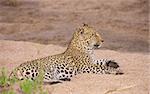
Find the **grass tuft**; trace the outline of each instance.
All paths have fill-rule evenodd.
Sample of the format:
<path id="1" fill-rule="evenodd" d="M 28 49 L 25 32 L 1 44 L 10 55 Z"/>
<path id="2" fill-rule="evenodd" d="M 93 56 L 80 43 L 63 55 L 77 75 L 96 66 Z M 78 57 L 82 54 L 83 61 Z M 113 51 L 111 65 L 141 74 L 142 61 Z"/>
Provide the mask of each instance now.
<path id="1" fill-rule="evenodd" d="M 0 87 L 4 87 L 8 85 L 8 78 L 6 74 L 6 69 L 4 68 L 2 68 L 0 76 Z"/>
<path id="2" fill-rule="evenodd" d="M 22 92 L 26 94 L 31 94 L 35 91 L 35 87 L 36 87 L 34 82 L 30 80 L 26 79 L 28 80 L 24 80 L 20 85 Z"/>
<path id="3" fill-rule="evenodd" d="M 20 82 L 14 77 L 10 79 L 8 79 L 8 76 L 6 74 L 7 72 L 5 68 L 2 68 L 0 72 L 0 94 L 17 94 L 14 92 L 18 92 L 12 87 L 14 87 L 16 82 L 17 82 L 21 83 L 19 85 L 19 90 L 21 90 L 22 94 L 48 94 L 47 90 L 44 90 L 43 87 L 43 73 L 45 73 L 41 71 L 37 77 L 36 77 L 34 81 L 30 80 L 31 79 L 26 79 Z"/>
<path id="4" fill-rule="evenodd" d="M 34 81 L 33 81 L 29 79 L 24 80 L 20 85 L 21 89 L 24 94 L 48 94 L 47 91 L 44 91 L 42 86 L 43 84 L 43 72 L 39 73 L 39 74 Z"/>
<path id="5" fill-rule="evenodd" d="M 17 94 L 12 90 L 7 90 L 9 91 L 4 91 L 0 93 L 2 94 Z"/>

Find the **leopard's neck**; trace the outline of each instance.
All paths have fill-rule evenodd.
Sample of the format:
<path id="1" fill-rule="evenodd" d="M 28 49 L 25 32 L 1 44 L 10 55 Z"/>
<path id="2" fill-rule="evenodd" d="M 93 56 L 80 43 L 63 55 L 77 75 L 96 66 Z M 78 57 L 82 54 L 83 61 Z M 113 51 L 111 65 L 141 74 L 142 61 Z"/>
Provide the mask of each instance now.
<path id="1" fill-rule="evenodd" d="M 79 53 L 85 53 L 90 55 L 93 54 L 94 51 L 93 48 L 89 47 L 88 44 L 84 43 L 81 43 L 80 40 L 72 39 L 70 43 L 67 48 L 66 52 L 72 52 L 77 51 Z"/>

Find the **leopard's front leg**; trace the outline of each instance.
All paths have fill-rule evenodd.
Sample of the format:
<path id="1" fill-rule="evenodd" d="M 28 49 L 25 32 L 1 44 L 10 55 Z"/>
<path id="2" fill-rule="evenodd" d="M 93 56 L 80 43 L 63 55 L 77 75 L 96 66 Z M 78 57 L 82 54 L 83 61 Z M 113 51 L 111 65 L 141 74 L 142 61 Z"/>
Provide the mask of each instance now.
<path id="1" fill-rule="evenodd" d="M 94 60 L 94 62 L 90 64 L 85 65 L 86 67 L 87 65 L 89 69 L 90 71 L 91 69 L 90 73 L 92 70 L 92 73 L 96 73 L 107 74 L 115 74 L 116 75 L 123 74 L 122 70 L 121 70 L 119 65 L 118 64 L 118 63 L 113 60 L 104 59 L 100 59 L 98 60 Z M 82 71 L 85 72 L 87 71 L 85 70 L 88 70 L 88 69 L 84 68 L 85 69 L 87 69 Z"/>
<path id="2" fill-rule="evenodd" d="M 106 66 L 114 68 L 119 68 L 120 67 L 117 62 L 113 61 L 115 60 L 102 59 L 97 59 L 92 61 L 94 62 L 92 63 L 102 66 Z"/>

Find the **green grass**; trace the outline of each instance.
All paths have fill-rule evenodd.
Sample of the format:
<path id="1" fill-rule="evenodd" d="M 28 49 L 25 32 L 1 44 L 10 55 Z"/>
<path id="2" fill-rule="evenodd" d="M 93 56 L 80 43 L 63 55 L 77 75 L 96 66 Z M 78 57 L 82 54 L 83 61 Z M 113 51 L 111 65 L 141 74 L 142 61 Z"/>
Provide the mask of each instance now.
<path id="1" fill-rule="evenodd" d="M 18 92 L 11 87 L 13 87 L 15 83 L 19 82 L 20 83 L 19 86 L 19 87 L 23 94 L 47 94 L 49 93 L 45 90 L 43 90 L 43 72 L 41 72 L 39 76 L 33 81 L 29 79 L 24 80 L 20 82 L 15 78 L 8 79 L 8 76 L 6 74 L 7 72 L 5 68 L 2 68 L 0 72 L 0 94 L 17 94 L 14 92 Z"/>
<path id="2" fill-rule="evenodd" d="M 7 71 L 5 68 L 2 68 L 0 72 L 0 87 L 5 87 L 11 85 L 13 85 L 16 81 L 17 83 L 17 79 L 15 77 L 11 79 L 8 78 Z"/>
<path id="3" fill-rule="evenodd" d="M 38 77 L 35 77 L 37 78 L 33 81 L 29 79 L 24 80 L 20 85 L 21 89 L 22 90 L 24 94 L 38 94 L 36 93 L 41 94 L 48 94 L 47 91 L 44 91 L 42 86 L 43 84 L 43 73 L 42 71 Z"/>
<path id="4" fill-rule="evenodd" d="M 49 94 L 47 92 L 42 89 L 42 85 L 36 82 L 37 81 L 28 80 L 24 80 L 20 85 L 21 89 L 24 94 L 38 94 L 36 93 L 41 94 Z"/>
<path id="5" fill-rule="evenodd" d="M 9 91 L 4 91 L 0 93 L 2 94 L 17 94 L 12 90 L 7 90 Z"/>
<path id="6" fill-rule="evenodd" d="M 26 94 L 33 94 L 33 92 L 35 92 L 36 85 L 35 85 L 34 81 L 28 80 L 24 80 L 20 85 L 22 92 L 24 92 Z"/>
<path id="7" fill-rule="evenodd" d="M 6 87 L 4 86 L 8 85 L 8 78 L 6 74 L 6 69 L 4 68 L 2 68 L 0 76 L 0 86 L 2 87 Z"/>
<path id="8" fill-rule="evenodd" d="M 2 68 L 0 72 L 0 87 L 2 90 L 0 93 L 1 94 L 16 94 L 13 89 L 7 88 L 9 87 L 11 83 L 14 83 L 14 80 L 12 80 L 12 82 L 10 82 L 7 75 L 6 74 L 7 72 L 5 68 Z"/>

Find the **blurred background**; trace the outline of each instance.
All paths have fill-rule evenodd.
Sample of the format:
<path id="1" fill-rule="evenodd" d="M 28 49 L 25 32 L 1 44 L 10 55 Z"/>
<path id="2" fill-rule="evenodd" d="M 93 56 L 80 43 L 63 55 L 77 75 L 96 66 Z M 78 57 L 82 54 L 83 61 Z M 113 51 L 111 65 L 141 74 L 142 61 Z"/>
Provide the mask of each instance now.
<path id="1" fill-rule="evenodd" d="M 148 53 L 148 36 L 149 32 L 148 21 L 148 14 L 149 10 L 148 4 L 148 0 L 0 0 L 0 40 L 5 40 L 26 41 L 33 42 L 43 44 L 51 44 L 63 46 L 67 46 L 71 38 L 73 33 L 78 27 L 82 25 L 82 23 L 87 23 L 95 28 L 103 37 L 105 41 L 101 49 L 107 49 L 119 51 L 124 52 L 133 52 Z"/>

